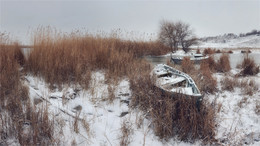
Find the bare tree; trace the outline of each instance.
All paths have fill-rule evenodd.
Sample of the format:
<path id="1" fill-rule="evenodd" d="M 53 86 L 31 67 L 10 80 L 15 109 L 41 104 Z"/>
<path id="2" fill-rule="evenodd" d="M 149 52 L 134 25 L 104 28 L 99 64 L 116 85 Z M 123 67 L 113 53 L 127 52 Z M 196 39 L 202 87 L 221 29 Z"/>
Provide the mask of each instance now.
<path id="1" fill-rule="evenodd" d="M 190 51 L 189 50 L 189 47 L 197 43 L 197 39 L 194 35 L 192 30 L 190 29 L 190 25 L 180 21 L 176 22 L 174 22 L 164 21 L 166 20 L 162 21 L 160 27 L 159 40 L 164 44 L 170 47 L 171 47 L 172 50 L 175 51 L 180 47 L 186 52 Z"/>
<path id="2" fill-rule="evenodd" d="M 159 38 L 160 42 L 161 42 L 166 45 L 170 47 L 171 49 L 171 50 L 175 51 L 176 50 L 178 45 L 177 36 L 177 32 L 175 28 L 175 24 L 173 22 L 165 21 L 161 21 L 160 26 Z"/>

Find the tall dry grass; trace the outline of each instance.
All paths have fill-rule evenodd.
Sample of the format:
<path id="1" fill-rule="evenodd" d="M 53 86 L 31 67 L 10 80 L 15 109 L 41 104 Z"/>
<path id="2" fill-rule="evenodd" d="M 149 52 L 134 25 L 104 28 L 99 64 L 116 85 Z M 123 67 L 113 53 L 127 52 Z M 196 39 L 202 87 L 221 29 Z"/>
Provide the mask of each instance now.
<path id="1" fill-rule="evenodd" d="M 217 91 L 217 83 L 216 79 L 212 76 L 213 70 L 212 72 L 213 68 L 212 66 L 215 64 L 214 59 L 212 63 L 210 57 L 208 60 L 204 61 L 200 64 L 200 67 L 198 75 L 195 77 L 195 81 L 198 85 L 201 92 L 206 93 L 211 93 L 211 94 Z"/>
<path id="2" fill-rule="evenodd" d="M 128 146 L 131 142 L 132 141 L 131 136 L 133 133 L 133 127 L 131 123 L 129 121 L 125 120 L 121 123 L 120 134 L 120 138 L 119 136 L 120 142 L 120 146 Z"/>
<path id="3" fill-rule="evenodd" d="M 34 42 L 33 49 L 28 58 L 28 60 L 25 64 L 25 70 L 33 74 L 42 77 L 52 86 L 74 83 L 78 83 L 87 89 L 89 83 L 91 71 L 99 70 L 103 70 L 107 73 L 106 77 L 115 78 L 127 76 L 129 79 L 133 96 L 131 102 L 132 108 L 137 107 L 144 111 L 151 119 L 156 135 L 163 139 L 167 139 L 173 136 L 177 136 L 182 140 L 192 141 L 196 139 L 201 139 L 208 142 L 214 140 L 215 130 L 215 114 L 214 107 L 211 107 L 206 101 L 200 102 L 193 98 L 187 97 L 182 97 L 179 95 L 173 96 L 163 92 L 154 86 L 153 82 L 150 78 L 150 65 L 138 57 L 145 55 L 159 55 L 162 53 L 168 52 L 168 48 L 164 49 L 158 42 L 144 42 L 128 41 L 122 40 L 116 37 L 104 37 L 96 35 L 84 34 L 76 33 L 66 34 L 58 32 L 51 28 L 39 28 L 35 33 L 33 42 Z M 19 142 L 23 145 L 35 145 L 39 144 L 50 145 L 54 143 L 53 136 L 53 121 L 47 118 L 47 113 L 32 112 L 32 107 L 28 106 L 26 116 L 20 112 L 23 118 L 22 127 L 25 120 L 28 120 L 33 130 L 27 139 L 20 134 L 20 140 L 26 140 Z M 8 94 L 14 90 L 7 91 L 12 87 L 19 86 L 19 63 L 15 62 L 13 58 L 11 63 L 8 67 L 6 76 L 13 72 L 13 77 L 17 79 L 12 86 L 7 88 L 3 94 Z M 9 102 L 17 104 L 9 107 L 17 106 L 16 110 L 20 111 L 21 104 L 19 102 Z M 207 77 L 206 71 L 203 75 L 204 79 L 211 78 L 207 82 L 212 83 L 211 76 Z M 40 143 L 38 139 L 45 139 L 45 143 Z M 11 119 L 9 123 L 16 122 Z M 3 62 L 9 59 L 6 57 Z M 24 91 L 24 95 L 26 95 L 26 91 Z M 27 88 L 21 88 L 24 90 Z M 19 99 L 15 98 L 16 101 Z M 38 121 L 39 125 L 36 124 Z"/>
<path id="4" fill-rule="evenodd" d="M 9 38 L 6 36 L 1 36 L 0 39 L 1 44 L 0 45 L 0 101 L 1 99 L 0 106 L 0 145 L 10 145 L 9 140 L 14 138 L 17 143 L 15 144 L 26 145 L 51 145 L 55 144 L 53 137 L 53 121 L 50 120 L 48 115 L 47 110 L 35 110 L 31 104 L 29 97 L 28 87 L 24 86 L 20 79 L 22 75 L 20 70 L 21 66 L 25 65 L 26 61 L 17 43 L 14 43 L 7 39 L 2 38 Z"/>
<path id="5" fill-rule="evenodd" d="M 254 60 L 248 57 L 248 55 L 245 57 L 244 58 L 241 64 L 242 71 L 240 73 L 241 76 L 255 75 L 259 73 L 260 72 L 260 68 L 259 67 L 255 62 Z"/>
<path id="6" fill-rule="evenodd" d="M 190 73 L 195 70 L 194 64 L 190 59 L 189 57 L 184 57 L 181 64 L 182 71 L 186 73 Z"/>
<path id="7" fill-rule="evenodd" d="M 172 137 L 177 137 L 181 140 L 192 142 L 197 139 L 201 139 L 205 142 L 210 142 L 214 141 L 215 131 L 215 112 L 214 108 L 205 101 L 198 102 L 197 98 L 188 97 L 180 95 L 173 95 L 165 92 L 158 88 L 154 86 L 153 81 L 150 77 L 149 73 L 141 75 L 137 78 L 130 80 L 130 82 L 132 93 L 131 107 L 141 109 L 147 116 L 145 117 L 152 121 L 152 126 L 155 134 L 161 138 L 166 140 Z"/>
<path id="8" fill-rule="evenodd" d="M 213 56 L 209 56 L 209 58 L 207 60 L 208 66 L 211 72 L 215 72 L 216 70 L 217 63 L 215 61 Z M 205 62 L 204 61 L 204 63 L 205 63 Z"/>
<path id="9" fill-rule="evenodd" d="M 56 84 L 60 85 L 66 83 L 79 83 L 88 88 L 88 82 L 90 78 L 90 71 L 97 70 L 105 70 L 109 74 L 110 78 L 117 77 L 127 76 L 137 69 L 135 67 L 140 61 L 139 56 L 151 54 L 161 54 L 167 52 L 167 49 L 157 42 L 137 42 L 121 40 L 117 37 L 109 36 L 103 37 L 99 35 L 84 34 L 78 33 L 65 34 L 55 31 L 55 29 L 47 27 L 48 28 L 40 28 L 35 32 L 34 39 L 34 47 L 28 59 L 27 70 L 35 75 L 42 76 L 50 85 Z"/>
<path id="10" fill-rule="evenodd" d="M 215 53 L 215 50 L 214 50 L 210 48 L 207 48 L 203 50 L 203 54 L 206 55 L 210 55 Z"/>
<path id="11" fill-rule="evenodd" d="M 230 55 L 226 54 L 223 53 L 220 57 L 220 58 L 217 63 L 216 67 L 216 71 L 226 73 L 224 72 L 229 72 L 231 68 L 230 65 L 229 56 Z"/>

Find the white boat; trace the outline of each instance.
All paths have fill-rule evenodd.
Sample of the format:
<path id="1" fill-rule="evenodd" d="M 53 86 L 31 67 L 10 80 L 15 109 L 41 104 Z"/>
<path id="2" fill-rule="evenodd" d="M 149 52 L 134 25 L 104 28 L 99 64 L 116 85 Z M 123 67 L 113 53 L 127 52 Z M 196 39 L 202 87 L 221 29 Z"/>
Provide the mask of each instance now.
<path id="1" fill-rule="evenodd" d="M 197 64 L 201 62 L 203 60 L 205 60 L 209 58 L 209 56 L 205 56 L 202 54 L 192 53 L 189 53 L 185 54 L 180 54 L 174 55 L 176 54 L 171 54 L 171 60 L 176 64 L 181 64 L 181 63 L 185 56 L 186 57 L 187 57 L 192 61 Z"/>
<path id="2" fill-rule="evenodd" d="M 197 86 L 193 80 L 190 76 L 182 72 L 167 65 L 163 64 L 159 64 L 155 66 L 151 73 L 152 76 L 155 80 L 155 86 L 162 89 L 163 90 L 172 93 L 182 94 L 190 96 L 202 98 L 202 95 L 199 90 Z"/>

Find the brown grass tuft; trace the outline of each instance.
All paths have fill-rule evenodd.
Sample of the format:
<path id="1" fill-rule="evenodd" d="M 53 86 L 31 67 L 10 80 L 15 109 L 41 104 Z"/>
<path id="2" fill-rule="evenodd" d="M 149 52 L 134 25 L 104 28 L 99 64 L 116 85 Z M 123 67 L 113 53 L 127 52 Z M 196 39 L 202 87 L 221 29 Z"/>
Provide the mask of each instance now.
<path id="1" fill-rule="evenodd" d="M 237 87 L 239 83 L 237 80 L 227 77 L 226 77 L 222 79 L 221 82 L 222 88 L 221 89 L 223 90 L 234 91 L 234 87 Z"/>
<path id="2" fill-rule="evenodd" d="M 189 73 L 195 70 L 194 64 L 190 59 L 189 57 L 184 57 L 182 61 L 181 67 L 183 72 L 188 73 Z"/>
<path id="3" fill-rule="evenodd" d="M 198 86 L 201 91 L 201 92 L 208 93 L 213 93 L 217 90 L 216 85 L 217 87 L 217 83 L 216 79 L 214 79 L 212 75 L 212 71 L 211 70 L 215 69 L 213 68 L 215 63 L 213 59 L 213 63 L 209 63 L 211 62 L 211 56 L 207 61 L 203 61 L 200 65 L 200 69 L 198 74 L 200 75 L 196 76 L 195 76 L 194 80 L 195 80 L 198 85 Z"/>
<path id="4" fill-rule="evenodd" d="M 228 53 L 231 54 L 234 52 L 231 50 L 229 50 Z"/>
<path id="5" fill-rule="evenodd" d="M 227 54 L 222 54 L 220 57 L 220 58 L 217 63 L 216 67 L 216 71 L 226 73 L 224 72 L 229 72 L 231 68 L 230 66 L 229 55 Z"/>
<path id="6" fill-rule="evenodd" d="M 209 67 L 211 72 L 215 72 L 216 70 L 216 68 L 217 64 L 212 56 L 210 56 L 207 60 Z"/>
<path id="7" fill-rule="evenodd" d="M 259 73 L 260 71 L 259 66 L 257 66 L 254 60 L 248 57 L 245 57 L 241 65 L 238 66 L 241 66 L 242 70 L 240 73 L 240 75 L 244 76 L 251 75 L 255 75 Z"/>
<path id="8" fill-rule="evenodd" d="M 241 50 L 241 53 L 251 53 L 251 50 Z"/>
<path id="9" fill-rule="evenodd" d="M 197 54 L 201 54 L 200 49 L 197 49 L 196 52 Z"/>
<path id="10" fill-rule="evenodd" d="M 120 128 L 121 133 L 120 138 L 120 146 L 128 146 L 131 142 L 132 138 L 131 140 L 131 136 L 133 132 L 133 131 L 131 123 L 130 123 L 125 120 L 124 120 L 121 125 L 121 130 Z"/>
<path id="11" fill-rule="evenodd" d="M 219 49 L 215 52 L 217 53 L 221 53 L 221 51 Z"/>
<path id="12" fill-rule="evenodd" d="M 242 89 L 242 90 L 244 93 L 245 94 L 250 96 L 254 95 L 255 92 L 258 91 L 258 86 L 255 82 L 254 80 L 248 80 L 250 81 L 246 80 L 245 81 L 241 81 L 241 85 L 240 85 Z"/>
<path id="13" fill-rule="evenodd" d="M 205 50 L 204 48 L 203 54 L 205 55 L 210 54 L 208 55 L 213 54 L 216 52 L 214 50 L 210 48 L 206 48 Z"/>

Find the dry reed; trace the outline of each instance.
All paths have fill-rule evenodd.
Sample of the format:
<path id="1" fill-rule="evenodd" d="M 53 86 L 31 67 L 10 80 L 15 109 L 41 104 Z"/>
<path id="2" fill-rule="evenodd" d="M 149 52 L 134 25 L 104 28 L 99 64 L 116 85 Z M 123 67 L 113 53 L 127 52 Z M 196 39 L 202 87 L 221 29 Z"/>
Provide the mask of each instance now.
<path id="1" fill-rule="evenodd" d="M 33 109 L 29 97 L 28 92 L 28 87 L 24 86 L 20 80 L 22 73 L 19 71 L 21 66 L 25 65 L 25 61 L 26 62 L 18 44 L 14 43 L 14 45 L 11 41 L 2 39 L 3 37 L 2 35 L 0 41 L 0 88 L 1 86 L 0 95 L 0 101 L 1 99 L 0 108 L 0 134 L 1 140 L 0 144 L 9 145 L 8 141 L 10 137 L 16 139 L 20 145 L 52 145 L 55 143 L 53 137 L 53 121 L 49 119 L 49 116 L 47 110 L 39 110 Z"/>
<path id="2" fill-rule="evenodd" d="M 195 70 L 194 64 L 190 59 L 189 57 L 184 57 L 182 61 L 181 68 L 182 66 L 182 71 L 186 73 L 190 73 Z"/>
<path id="3" fill-rule="evenodd" d="M 216 67 L 216 71 L 226 73 L 224 72 L 229 72 L 231 68 L 230 65 L 229 56 L 230 55 L 226 54 L 223 53 L 220 57 L 220 58 L 217 63 Z"/>
<path id="4" fill-rule="evenodd" d="M 173 95 L 165 92 L 158 88 L 154 86 L 153 80 L 150 77 L 149 73 L 147 74 L 143 74 L 137 78 L 130 80 L 132 92 L 133 96 L 131 102 L 131 106 L 134 108 L 138 108 L 142 110 L 152 122 L 154 133 L 162 139 L 168 139 L 172 137 L 177 136 L 181 140 L 192 142 L 197 139 L 201 139 L 206 142 L 214 141 L 215 129 L 215 108 L 211 106 L 205 101 L 200 102 L 194 97 L 187 97 L 180 94 Z"/>
<path id="5" fill-rule="evenodd" d="M 73 83 L 79 83 L 87 88 L 89 83 L 90 75 L 90 70 L 105 70 L 110 78 L 116 78 L 130 75 L 136 70 L 135 66 L 141 61 L 137 58 L 144 55 L 155 54 L 155 55 L 164 53 L 168 51 L 166 47 L 163 47 L 159 42 L 141 42 L 121 40 L 112 36 L 104 37 L 97 35 L 85 34 L 77 33 L 65 34 L 57 32 L 52 28 L 46 27 L 48 28 L 43 27 L 38 29 L 35 33 L 34 38 L 34 47 L 28 59 L 27 70 L 35 75 L 42 76 L 51 85 L 57 84 L 58 85 Z"/>
<path id="6" fill-rule="evenodd" d="M 240 73 L 241 76 L 254 75 L 258 74 L 260 71 L 259 66 L 256 65 L 255 61 L 247 56 L 247 57 L 244 58 L 240 66 L 241 66 L 242 70 Z"/>

